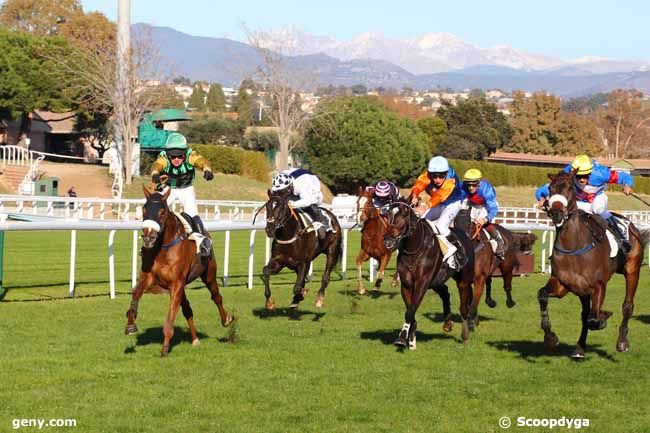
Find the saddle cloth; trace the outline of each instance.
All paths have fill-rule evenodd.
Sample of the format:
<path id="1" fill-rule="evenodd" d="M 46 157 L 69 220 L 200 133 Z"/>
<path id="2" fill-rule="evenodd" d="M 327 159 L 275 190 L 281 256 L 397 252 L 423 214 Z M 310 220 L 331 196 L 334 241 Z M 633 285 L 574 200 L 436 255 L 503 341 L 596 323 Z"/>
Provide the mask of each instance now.
<path id="1" fill-rule="evenodd" d="M 492 252 L 496 254 L 496 252 L 498 244 L 496 240 L 492 238 L 490 234 L 486 229 L 482 228 L 481 230 L 485 235 L 488 240 L 489 245 L 491 246 Z"/>
<path id="2" fill-rule="evenodd" d="M 183 226 L 185 233 L 188 234 L 188 239 L 189 239 L 195 242 L 196 252 L 198 255 L 200 251 L 200 246 L 202 242 L 205 237 L 201 234 L 193 231 L 192 227 L 185 217 L 179 212 L 174 211 L 174 213 Z"/>
<path id="3" fill-rule="evenodd" d="M 606 231 L 607 238 L 609 242 L 610 246 L 610 258 L 613 258 L 617 256 L 619 249 L 619 245 L 616 236 L 609 227 Z M 621 218 L 617 215 L 614 215 L 614 219 L 615 219 L 619 228 L 623 234 L 626 240 L 630 241 L 629 232 L 629 226 L 632 222 L 625 218 Z"/>
<path id="4" fill-rule="evenodd" d="M 300 219 L 302 223 L 305 228 L 306 232 L 310 232 L 315 231 L 314 225 L 314 221 L 308 213 L 302 209 L 299 208 L 294 210 Z M 334 232 L 332 223 L 331 218 L 328 213 L 322 212 L 322 215 L 324 215 L 327 222 L 325 226 L 326 231 Z"/>
<path id="5" fill-rule="evenodd" d="M 435 238 L 443 255 L 443 256 L 447 254 L 448 249 L 449 249 L 446 243 L 442 240 L 441 239 L 439 231 L 437 227 L 433 221 L 428 220 L 424 219 L 429 225 L 432 229 L 435 235 L 436 235 Z"/>

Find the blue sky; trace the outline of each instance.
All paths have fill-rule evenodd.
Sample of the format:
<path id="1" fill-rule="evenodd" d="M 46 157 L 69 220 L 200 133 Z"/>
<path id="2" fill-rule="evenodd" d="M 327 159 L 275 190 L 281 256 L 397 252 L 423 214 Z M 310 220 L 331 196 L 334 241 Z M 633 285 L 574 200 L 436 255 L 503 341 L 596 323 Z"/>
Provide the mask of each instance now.
<path id="1" fill-rule="evenodd" d="M 426 1 L 346 0 L 305 1 L 289 0 L 227 0 L 185 0 L 181 1 L 159 0 L 131 0 L 132 22 L 144 22 L 159 26 L 168 26 L 189 34 L 200 36 L 225 37 L 243 40 L 242 22 L 251 29 L 266 29 L 290 25 L 300 26 L 310 33 L 347 40 L 363 32 L 380 32 L 389 37 L 406 38 L 429 32 L 450 32 L 477 46 L 509 45 L 528 52 L 568 59 L 586 56 L 650 60 L 650 0 L 430 0 Z M 115 21 L 117 13 L 117 0 L 81 0 L 85 11 L 99 10 Z"/>

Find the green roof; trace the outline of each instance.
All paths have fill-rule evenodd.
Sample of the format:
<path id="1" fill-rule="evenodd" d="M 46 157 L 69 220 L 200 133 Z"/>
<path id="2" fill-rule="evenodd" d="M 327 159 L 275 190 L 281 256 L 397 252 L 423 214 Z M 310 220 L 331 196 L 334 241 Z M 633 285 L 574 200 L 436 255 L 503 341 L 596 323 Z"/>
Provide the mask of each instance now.
<path id="1" fill-rule="evenodd" d="M 185 111 L 178 109 L 170 108 L 168 109 L 162 109 L 148 115 L 151 121 L 164 121 L 162 122 L 171 121 L 186 121 L 191 119 Z"/>
<path id="2" fill-rule="evenodd" d="M 624 170 L 634 170 L 635 166 L 630 162 L 624 159 L 620 159 L 613 163 L 611 167 L 615 169 Z"/>

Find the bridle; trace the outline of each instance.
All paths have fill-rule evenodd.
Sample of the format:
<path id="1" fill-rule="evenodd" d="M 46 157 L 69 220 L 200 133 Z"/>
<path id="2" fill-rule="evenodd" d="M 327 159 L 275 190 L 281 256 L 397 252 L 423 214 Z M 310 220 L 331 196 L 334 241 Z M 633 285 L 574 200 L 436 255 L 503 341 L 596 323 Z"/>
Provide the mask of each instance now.
<path id="1" fill-rule="evenodd" d="M 265 203 L 264 207 L 268 207 L 272 202 L 276 202 L 277 206 L 272 208 L 269 212 L 267 208 L 267 224 L 273 224 L 272 237 L 277 243 L 284 244 L 289 244 L 294 242 L 303 234 L 304 229 L 298 230 L 296 234 L 289 239 L 286 240 L 277 238 L 276 233 L 278 230 L 284 227 L 293 219 L 299 223 L 299 219 L 296 213 L 288 202 L 288 198 L 283 198 L 279 196 L 273 196 Z M 277 223 L 272 211 L 278 207 L 283 207 L 282 215 Z M 268 230 L 266 234 L 270 234 Z"/>
<path id="2" fill-rule="evenodd" d="M 162 242 L 162 234 L 164 234 L 166 229 L 166 224 L 171 214 L 165 203 L 161 192 L 154 192 L 151 197 L 155 194 L 161 199 L 149 199 L 144 208 L 145 219 L 148 214 L 147 209 L 147 204 L 152 204 L 156 205 L 154 210 L 152 212 L 158 213 L 156 212 L 162 208 L 165 212 L 160 222 L 155 219 L 146 219 L 143 222 L 143 229 L 149 229 L 150 231 L 156 231 L 156 235 L 154 236 L 142 234 L 143 248 L 148 249 L 153 249 L 158 244 Z M 169 243 L 160 245 L 160 249 L 169 249 L 190 236 L 182 230 L 179 234 L 179 227 L 177 227 L 176 232 L 177 236 Z M 152 244 L 151 247 L 144 246 L 148 243 Z"/>
<path id="3" fill-rule="evenodd" d="M 394 239 L 395 245 L 399 245 L 403 239 L 412 235 L 420 220 L 414 213 L 410 205 L 403 202 L 398 201 L 393 203 L 389 206 L 388 219 L 388 228 L 393 224 L 394 218 L 399 211 L 400 206 L 407 208 L 407 220 L 406 229 L 401 230 L 398 236 L 385 236 L 384 238 Z M 414 251 L 409 251 L 405 249 L 400 252 L 401 254 L 412 255 L 418 253 L 422 248 L 424 244 L 423 235 L 417 238 L 419 241 L 418 246 Z M 413 221 L 415 217 L 415 223 Z"/>

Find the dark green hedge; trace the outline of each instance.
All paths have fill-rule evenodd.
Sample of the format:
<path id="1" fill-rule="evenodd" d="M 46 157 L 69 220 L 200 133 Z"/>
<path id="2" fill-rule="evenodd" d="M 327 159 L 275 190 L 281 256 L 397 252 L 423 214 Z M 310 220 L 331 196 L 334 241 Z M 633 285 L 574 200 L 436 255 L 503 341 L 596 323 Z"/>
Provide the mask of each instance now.
<path id="1" fill-rule="evenodd" d="M 494 186 L 534 186 L 536 187 L 548 182 L 547 173 L 556 173 L 559 169 L 524 166 L 510 166 L 506 164 L 482 161 L 454 160 L 450 160 L 450 164 L 457 172 L 461 178 L 465 171 L 471 168 L 476 168 L 480 170 L 485 178 L 491 182 Z M 650 178 L 635 176 L 634 179 L 635 185 L 634 190 L 639 193 L 650 194 Z M 621 190 L 620 187 L 612 185 L 610 188 L 615 191 Z"/>
<path id="2" fill-rule="evenodd" d="M 214 171 L 229 174 L 237 174 L 258 180 L 264 182 L 270 182 L 269 174 L 271 170 L 268 162 L 263 153 L 253 151 L 249 151 L 234 147 L 215 145 L 192 144 L 190 147 L 209 160 Z"/>

